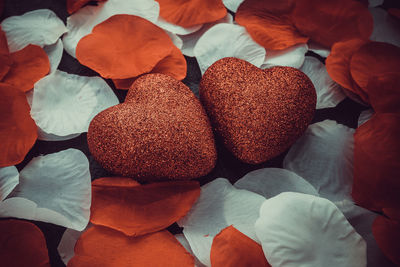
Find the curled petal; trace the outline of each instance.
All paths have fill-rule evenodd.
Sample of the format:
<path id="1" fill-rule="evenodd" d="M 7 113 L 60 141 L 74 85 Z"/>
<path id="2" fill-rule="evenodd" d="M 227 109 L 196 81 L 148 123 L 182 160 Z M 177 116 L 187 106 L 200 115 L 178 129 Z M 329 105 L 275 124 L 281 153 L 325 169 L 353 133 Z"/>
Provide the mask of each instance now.
<path id="1" fill-rule="evenodd" d="M 188 252 L 194 257 L 195 263 L 195 267 L 205 267 L 193 254 L 193 252 L 191 248 L 189 243 L 183 234 L 176 234 L 175 237 Z"/>
<path id="2" fill-rule="evenodd" d="M 48 74 L 50 69 L 50 65 L 48 57 L 44 50 L 40 47 L 35 45 L 29 45 L 22 49 L 18 51 L 11 54 L 11 56 L 13 63 L 10 70 L 5 76 L 2 81 L 3 82 L 9 84 L 18 89 L 24 92 L 26 92 L 33 88 L 35 83 L 47 74 Z"/>
<path id="3" fill-rule="evenodd" d="M 310 125 L 304 134 L 296 142 L 290 149 L 283 162 L 283 167 L 294 172 L 302 177 L 312 184 L 317 190 L 320 195 L 334 201 L 345 199 L 351 199 L 350 195 L 352 183 L 354 141 L 353 136 L 354 130 L 343 125 L 338 124 L 334 121 L 330 120 L 327 120 Z"/>
<path id="4" fill-rule="evenodd" d="M 330 49 L 327 48 L 311 40 L 308 43 L 308 47 L 310 52 L 311 51 L 320 56 L 324 58 L 326 58 L 328 57 L 330 53 Z"/>
<path id="5" fill-rule="evenodd" d="M 248 266 L 271 267 L 267 261 L 263 253 L 262 247 L 257 243 L 236 229 L 232 226 L 225 228 L 218 234 L 214 238 L 212 245 L 210 258 L 212 267 L 223 267 Z"/>
<path id="6" fill-rule="evenodd" d="M 250 172 L 236 182 L 234 186 L 239 189 L 243 189 L 251 191 L 261 195 L 267 199 L 275 196 L 283 192 L 289 191 L 292 192 L 299 192 L 312 195 L 319 196 L 319 195 L 315 188 L 309 183 L 301 177 L 293 172 L 284 169 L 276 168 L 265 168 Z"/>
<path id="7" fill-rule="evenodd" d="M 300 33 L 308 37 L 318 43 L 329 48 L 335 43 L 340 41 L 344 41 L 357 38 L 364 40 L 368 40 L 372 32 L 373 26 L 373 19 L 367 8 L 362 3 L 352 0 L 328 0 L 324 1 L 314 0 L 304 0 L 300 1 L 296 1 L 296 6 L 292 15 L 293 23 Z M 310 13 L 310 7 L 312 7 L 312 11 Z"/>
<path id="8" fill-rule="evenodd" d="M 239 190 L 232 186 L 229 181 L 223 178 L 219 178 L 201 187 L 200 197 L 186 216 L 177 223 L 184 228 L 183 232 L 191 247 L 195 256 L 206 266 L 210 266 L 210 254 L 213 238 L 224 228 L 232 225 L 244 234 L 256 241 L 258 240 L 254 231 L 254 223 L 258 217 L 258 210 L 265 198 L 255 193 L 245 190 Z"/>
<path id="9" fill-rule="evenodd" d="M 54 140 L 54 135 L 68 139 L 67 136 L 74 137 L 73 134 L 87 132 L 89 124 L 93 117 L 103 110 L 119 103 L 118 99 L 105 81 L 99 77 L 89 77 L 70 74 L 57 70 L 56 72 L 45 77 L 35 84 L 35 88 L 33 94 L 33 98 L 31 114 L 41 131 L 40 139 L 45 140 Z"/>
<path id="10" fill-rule="evenodd" d="M 174 236 L 167 231 L 158 232 L 138 237 L 131 237 L 127 236 L 122 233 L 109 228 L 98 226 L 94 226 L 82 234 L 75 247 L 75 255 L 68 264 L 68 267 L 106 266 L 111 267 L 131 267 L 154 266 L 180 266 L 185 267 L 187 266 L 194 267 L 194 262 L 193 258 L 175 238 Z"/>
<path id="11" fill-rule="evenodd" d="M 161 28 L 169 32 L 180 35 L 187 35 L 195 32 L 199 30 L 202 26 L 202 24 L 189 27 L 186 28 L 181 26 L 170 23 L 166 21 L 161 17 L 160 16 L 155 24 Z"/>
<path id="12" fill-rule="evenodd" d="M 368 103 L 368 97 L 366 93 L 353 81 L 350 71 L 350 62 L 353 55 L 358 49 L 366 43 L 366 41 L 359 39 L 354 39 L 348 41 L 335 43 L 332 47 L 331 53 L 326 60 L 326 68 L 328 73 L 333 80 L 346 89 L 347 89 L 361 97 L 362 101 Z"/>
<path id="13" fill-rule="evenodd" d="M 183 80 L 186 76 L 187 68 L 187 64 L 185 59 L 182 53 L 178 48 L 174 47 L 173 48 L 172 53 L 163 59 L 158 63 L 156 65 L 151 71 L 151 73 L 159 73 L 166 74 L 176 79 L 177 80 Z"/>
<path id="14" fill-rule="evenodd" d="M 400 265 L 400 256 L 398 252 L 400 249 L 400 245 L 398 241 L 400 238 L 400 221 L 391 220 L 382 216 L 378 216 L 374 222 L 372 228 L 374 236 L 378 244 L 387 257 L 394 263 L 397 265 Z"/>
<path id="15" fill-rule="evenodd" d="M 373 17 L 374 23 L 374 28 L 370 40 L 375 41 L 389 43 L 400 47 L 400 21 L 397 19 L 391 16 L 388 12 L 381 8 L 369 8 L 370 11 Z"/>
<path id="16" fill-rule="evenodd" d="M 2 220 L 0 223 L 0 261 L 3 266 L 25 266 L 46 267 L 50 267 L 49 257 L 48 254 L 45 237 L 39 228 L 32 223 L 26 221 L 14 220 Z"/>
<path id="17" fill-rule="evenodd" d="M 74 249 L 77 242 L 81 235 L 86 231 L 92 227 L 93 227 L 93 225 L 89 223 L 85 229 L 81 231 L 79 231 L 72 229 L 66 229 L 61 239 L 57 248 L 58 254 L 59 254 L 61 259 L 64 263 L 66 266 L 70 260 L 74 255 Z"/>
<path id="18" fill-rule="evenodd" d="M 38 9 L 26 13 L 20 16 L 15 16 L 9 17 L 2 21 L 1 25 L 3 30 L 6 34 L 10 51 L 14 52 L 19 50 L 30 44 L 37 45 L 41 47 L 53 44 L 58 40 L 60 36 L 67 32 L 67 29 L 62 20 L 58 18 L 54 12 L 48 9 Z"/>
<path id="19" fill-rule="evenodd" d="M 130 178 L 120 178 L 117 185 L 108 183 L 113 182 L 114 178 L 102 178 L 94 181 L 92 185 L 93 191 L 93 198 L 91 210 L 91 221 L 93 224 L 105 226 L 121 231 L 126 234 L 132 236 L 137 236 L 161 230 L 167 227 L 185 215 L 190 209 L 200 194 L 200 188 L 198 182 L 192 181 L 178 181 L 159 183 L 154 183 L 140 186 L 132 183 Z M 117 214 L 124 214 L 124 218 L 120 218 Z"/>
<path id="20" fill-rule="evenodd" d="M 237 25 L 224 23 L 220 23 L 211 28 L 199 39 L 194 48 L 194 53 L 199 64 L 201 72 L 204 73 L 208 67 L 220 59 L 227 57 L 236 57 L 245 60 L 258 67 L 260 67 L 264 61 L 265 55 L 265 49 L 253 41 L 252 39 L 243 27 Z"/>
<path id="21" fill-rule="evenodd" d="M 0 201 L 3 201 L 19 183 L 19 173 L 16 167 L 14 166 L 8 166 L 10 167 L 6 167 L 0 168 Z"/>
<path id="22" fill-rule="evenodd" d="M 157 0 L 160 5 L 160 16 L 167 21 L 177 25 L 184 27 L 191 27 L 196 25 L 203 24 L 209 22 L 215 21 L 222 18 L 226 15 L 227 11 L 221 0 Z"/>
<path id="23" fill-rule="evenodd" d="M 98 24 L 117 14 L 123 14 L 134 15 L 145 18 L 149 21 L 154 23 L 157 21 L 159 14 L 159 6 L 157 2 L 153 0 L 132 0 L 128 1 L 124 0 L 109 0 L 105 2 L 101 2 L 96 6 L 86 6 L 67 18 L 67 26 L 68 32 L 63 37 L 63 41 L 64 47 L 68 54 L 75 57 L 75 53 L 76 47 L 81 38 L 91 33 L 94 27 Z"/>
<path id="24" fill-rule="evenodd" d="M 367 258 L 368 266 L 392 266 L 389 259 L 387 258 L 379 247 L 376 241 L 372 232 L 372 226 L 374 221 L 379 215 L 376 213 L 363 208 L 356 205 L 351 201 L 347 200 L 342 200 L 344 201 L 334 202 L 334 203 L 341 211 L 349 222 L 354 228 L 357 232 L 366 241 L 367 245 Z"/>
<path id="25" fill-rule="evenodd" d="M 76 56 L 80 63 L 89 67 L 98 72 L 103 78 L 113 78 L 122 79 L 134 77 L 152 70 L 157 63 L 171 53 L 174 46 L 169 36 L 160 28 L 145 19 L 131 15 L 115 15 L 93 28 L 92 33 L 86 36 L 79 41 L 76 52 Z M 135 41 L 127 41 L 126 37 L 132 37 Z"/>
<path id="26" fill-rule="evenodd" d="M 255 225 L 256 233 L 261 242 L 264 253 L 269 263 L 273 266 L 346 266 L 350 267 L 361 266 L 366 266 L 366 243 L 362 238 L 349 223 L 341 212 L 333 203 L 326 199 L 304 194 L 291 192 L 286 192 L 265 201 L 260 208 L 260 216 Z"/>
<path id="27" fill-rule="evenodd" d="M 0 139 L 2 140 L 0 144 L 0 167 L 4 167 L 14 165 L 20 163 L 34 144 L 37 138 L 37 128 L 35 123 L 29 114 L 30 108 L 28 104 L 24 93 L 6 84 L 0 83 Z"/>
<path id="28" fill-rule="evenodd" d="M 305 54 L 308 50 L 307 44 L 300 44 L 281 50 L 267 50 L 265 60 L 261 68 L 269 68 L 275 66 L 287 66 L 296 68 L 300 68 L 303 64 L 305 58 Z"/>
<path id="29" fill-rule="evenodd" d="M 291 14 L 295 5 L 295 0 L 282 1 L 266 0 L 262 1 L 256 0 L 245 0 L 239 7 L 235 16 L 235 21 L 240 25 L 244 26 L 253 39 L 259 44 L 267 49 L 274 50 L 280 50 L 285 49 L 297 44 L 307 43 L 308 38 L 300 33 L 293 24 L 291 18 Z"/>
<path id="30" fill-rule="evenodd" d="M 6 200 L 0 204 L 0 213 L 2 217 L 6 217 L 10 216 L 14 217 L 47 222 L 57 224 L 80 231 L 85 228 L 89 220 L 91 198 L 89 164 L 87 158 L 81 151 L 74 149 L 69 149 L 60 152 L 37 157 L 32 159 L 20 173 L 20 183 Z"/>
<path id="31" fill-rule="evenodd" d="M 317 98 L 317 103 L 316 108 L 318 109 L 334 107 L 343 100 L 346 96 L 342 91 L 340 85 L 333 81 L 329 75 L 324 64 L 314 57 L 306 56 L 303 64 L 300 69 L 303 72 L 309 77 L 313 84 L 316 90 Z"/>
<path id="32" fill-rule="evenodd" d="M 49 45 L 44 47 L 44 50 L 48 56 L 50 65 L 50 73 L 54 73 L 57 69 L 61 61 L 61 60 L 63 53 L 63 44 L 61 39 L 59 39 L 55 44 Z"/>
<path id="33" fill-rule="evenodd" d="M 400 47 L 386 43 L 380 42 L 370 42 L 360 47 L 351 58 L 350 65 L 350 69 L 351 75 L 355 82 L 364 90 L 366 90 L 370 77 L 387 73 L 388 72 L 395 72 L 400 73 Z"/>
<path id="34" fill-rule="evenodd" d="M 236 13 L 238 8 L 240 5 L 244 0 L 223 0 L 223 5 L 224 3 L 225 7 L 231 11 Z"/>
<path id="35" fill-rule="evenodd" d="M 197 42 L 205 32 L 215 25 L 221 23 L 227 23 L 232 24 L 233 22 L 233 18 L 231 14 L 227 13 L 227 15 L 223 18 L 217 21 L 209 23 L 202 25 L 201 29 L 191 34 L 185 35 L 181 35 L 180 37 L 182 40 L 183 44 L 181 50 L 183 54 L 190 57 L 195 57 L 194 52 L 193 50 Z"/>
<path id="36" fill-rule="evenodd" d="M 86 4 L 92 0 L 67 0 L 67 10 L 69 14 L 71 14 L 77 11 Z M 107 1 L 105 0 L 94 0 L 97 1 Z"/>
<path id="37" fill-rule="evenodd" d="M 359 127 L 370 119 L 371 119 L 371 118 L 374 114 L 374 110 L 372 109 L 369 109 L 362 111 L 360 114 L 358 121 L 358 127 Z"/>
<path id="38" fill-rule="evenodd" d="M 354 154 L 354 179 L 352 192 L 352 196 L 357 204 L 366 208 L 380 211 L 384 208 L 400 208 L 400 181 L 398 177 L 400 177 L 400 146 L 398 140 L 400 133 L 400 116 L 397 114 L 383 113 L 376 113 L 371 119 L 356 129 L 354 136 L 355 143 Z"/>

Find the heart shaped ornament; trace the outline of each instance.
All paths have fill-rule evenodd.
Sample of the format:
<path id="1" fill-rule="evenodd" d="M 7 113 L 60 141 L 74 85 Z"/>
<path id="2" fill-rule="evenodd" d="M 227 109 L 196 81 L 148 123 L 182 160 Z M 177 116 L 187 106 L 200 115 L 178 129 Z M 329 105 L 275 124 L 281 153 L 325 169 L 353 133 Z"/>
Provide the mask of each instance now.
<path id="1" fill-rule="evenodd" d="M 214 168 L 217 157 L 213 134 L 209 120 L 200 102 L 187 86 L 171 77 L 163 74 L 149 74 L 138 78 L 130 88 L 124 103 L 109 108 L 100 113 L 91 121 L 87 136 L 89 149 L 97 161 L 107 170 L 119 175 L 128 176 L 143 181 L 167 180 L 172 179 L 190 179 L 200 177 L 207 174 Z"/>
<path id="2" fill-rule="evenodd" d="M 316 105 L 316 93 L 313 84 L 305 74 L 295 68 L 287 67 L 275 67 L 263 70 L 243 60 L 235 58 L 222 58 L 209 67 L 203 76 L 200 85 L 200 98 L 210 118 L 212 125 L 216 132 L 222 139 L 226 147 L 241 161 L 252 164 L 262 163 L 282 153 L 294 143 L 302 134 L 312 120 Z"/>

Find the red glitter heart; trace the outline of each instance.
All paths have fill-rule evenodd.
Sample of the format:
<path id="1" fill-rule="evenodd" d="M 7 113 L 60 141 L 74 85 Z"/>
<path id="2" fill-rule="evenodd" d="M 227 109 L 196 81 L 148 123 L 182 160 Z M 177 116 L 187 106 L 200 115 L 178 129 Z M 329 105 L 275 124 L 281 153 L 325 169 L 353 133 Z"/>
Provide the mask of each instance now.
<path id="1" fill-rule="evenodd" d="M 298 70 L 290 67 L 275 67 L 270 69 L 262 70 L 243 60 L 235 58 L 224 58 L 211 65 L 203 76 L 200 85 L 200 98 L 210 118 L 215 131 L 221 136 L 226 147 L 239 159 L 247 163 L 256 164 L 266 161 L 282 153 L 300 137 L 312 120 L 316 104 L 316 94 L 313 84 L 305 74 Z"/>
<path id="2" fill-rule="evenodd" d="M 217 155 L 211 126 L 204 110 L 199 101 L 186 85 L 171 77 L 163 74 L 149 74 L 141 77 L 136 80 L 129 91 L 124 103 L 112 107 L 98 114 L 90 124 L 87 137 L 89 148 L 95 159 L 100 162 L 105 169 L 117 174 L 134 178 L 145 181 L 172 179 L 188 179 L 195 178 L 205 175 L 212 170 L 215 165 Z"/>

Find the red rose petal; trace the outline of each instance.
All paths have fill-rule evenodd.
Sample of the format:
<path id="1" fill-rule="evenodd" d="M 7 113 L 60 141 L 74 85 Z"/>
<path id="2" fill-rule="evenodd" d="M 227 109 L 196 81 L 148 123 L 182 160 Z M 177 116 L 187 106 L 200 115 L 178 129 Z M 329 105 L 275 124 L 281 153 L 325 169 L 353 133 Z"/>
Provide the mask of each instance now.
<path id="1" fill-rule="evenodd" d="M 366 90 L 367 85 L 369 80 L 371 76 L 384 74 L 388 72 L 396 72 L 400 73 L 400 48 L 394 45 L 386 43 L 380 42 L 369 42 L 358 49 L 353 55 L 350 62 L 350 69 L 351 75 L 353 79 L 362 89 Z"/>
<path id="2" fill-rule="evenodd" d="M 265 257 L 261 246 L 251 239 L 236 229 L 232 226 L 229 226 L 216 235 L 213 240 L 210 257 L 211 259 L 211 265 L 214 267 L 234 267 L 238 266 L 259 267 L 264 266 L 269 267 L 271 266 L 267 261 Z"/>
<path id="3" fill-rule="evenodd" d="M 363 45 L 367 42 L 360 39 L 354 39 L 348 41 L 335 43 L 332 47 L 331 53 L 329 55 L 326 60 L 326 68 L 329 75 L 333 80 L 343 87 L 347 89 L 360 96 L 364 102 L 369 103 L 367 94 L 354 82 L 351 76 L 350 71 L 350 63 L 352 55 Z"/>
<path id="4" fill-rule="evenodd" d="M 30 115 L 30 108 L 28 104 L 24 93 L 7 84 L 0 83 L 0 163 L 0 167 L 11 166 L 20 163 L 34 144 L 37 138 L 37 127 Z"/>
<path id="5" fill-rule="evenodd" d="M 77 11 L 86 4 L 92 0 L 67 0 L 67 10 L 69 14 L 71 14 Z M 95 1 L 107 1 L 105 0 L 93 0 Z"/>
<path id="6" fill-rule="evenodd" d="M 239 7 L 235 16 L 235 21 L 239 24 L 245 27 L 247 31 L 255 41 L 265 48 L 273 50 L 280 50 L 285 49 L 299 43 L 307 43 L 308 38 L 300 33 L 292 23 L 290 15 L 295 5 L 294 0 L 284 1 L 266 0 L 262 1 L 256 0 L 245 0 Z"/>
<path id="7" fill-rule="evenodd" d="M 393 73 L 386 73 L 382 75 L 378 76 L 371 76 L 367 85 L 367 89 L 369 100 L 375 112 L 390 113 L 400 112 L 400 72 Z"/>
<path id="8" fill-rule="evenodd" d="M 384 208 L 393 208 L 400 209 L 400 143 L 399 139 L 400 133 L 400 114 L 377 113 L 369 120 L 356 129 L 354 136 L 354 176 L 352 194 L 354 201 L 359 205 L 372 210 L 380 211 Z"/>
<path id="9" fill-rule="evenodd" d="M 186 76 L 187 68 L 187 64 L 185 59 L 181 51 L 176 47 L 174 47 L 171 54 L 163 59 L 152 69 L 150 73 L 159 73 L 166 74 L 178 80 L 183 80 Z M 129 89 L 133 82 L 139 77 L 134 77 L 127 79 L 113 79 L 114 85 L 119 89 Z"/>
<path id="10" fill-rule="evenodd" d="M 227 12 L 222 0 L 156 0 L 160 5 L 160 16 L 169 22 L 184 27 L 189 27 L 209 22 L 213 22 L 218 20 L 226 16 Z"/>
<path id="11" fill-rule="evenodd" d="M 75 256 L 68 262 L 68 267 L 81 267 L 96 266 L 119 267 L 142 267 L 146 266 L 157 267 L 177 266 L 176 267 L 194 266 L 194 259 L 176 239 L 174 236 L 167 231 L 158 232 L 138 237 L 129 237 L 120 232 L 104 227 L 98 226 L 94 226 L 81 235 L 75 246 Z M 119 214 L 119 218 L 123 217 L 123 214 Z"/>
<path id="12" fill-rule="evenodd" d="M 132 184 L 131 178 L 120 178 L 118 187 L 109 183 L 115 178 L 103 178 L 95 180 L 92 184 L 92 194 L 91 221 L 93 224 L 106 226 L 121 231 L 126 234 L 137 236 L 164 229 L 184 216 L 190 209 L 199 196 L 200 192 L 200 187 L 197 181 L 179 181 L 156 183 L 138 186 Z"/>
<path id="13" fill-rule="evenodd" d="M 50 69 L 50 65 L 48 57 L 44 50 L 40 47 L 35 45 L 29 45 L 24 48 L 18 51 L 11 54 L 11 56 L 13 63 L 10 70 L 3 78 L 2 82 L 9 84 L 23 92 L 26 92 L 33 88 L 35 83 L 49 73 Z"/>
<path id="14" fill-rule="evenodd" d="M 396 18 L 400 20 L 400 9 L 398 8 L 390 8 L 389 10 L 388 8 L 388 13 Z"/>
<path id="15" fill-rule="evenodd" d="M 375 220 L 372 226 L 372 231 L 375 239 L 378 245 L 382 251 L 391 261 L 397 265 L 400 265 L 400 241 L 399 243 L 400 237 L 400 222 L 398 221 L 388 219 L 382 216 L 378 216 Z"/>
<path id="16" fill-rule="evenodd" d="M 301 34 L 309 37 L 318 43 L 326 47 L 331 47 L 335 42 L 344 41 L 352 39 L 356 39 L 368 40 L 373 31 L 373 18 L 366 6 L 359 2 L 351 0 L 302 0 L 297 2 L 292 16 L 293 22 Z"/>
<path id="17" fill-rule="evenodd" d="M 122 79 L 131 78 L 147 72 L 151 71 L 160 60 L 171 54 L 174 44 L 168 35 L 160 28 L 145 19 L 131 15 L 115 15 L 94 27 L 92 33 L 82 38 L 77 45 L 76 56 L 80 63 L 89 67 L 96 71 L 104 78 Z"/>
<path id="18" fill-rule="evenodd" d="M 0 223 L 0 260 L 1 266 L 15 266 L 50 267 L 48 252 L 44 236 L 40 229 L 32 223 L 26 221 L 16 220 L 2 220 Z"/>
<path id="19" fill-rule="evenodd" d="M 8 45 L 5 33 L 2 30 L 0 25 L 0 82 L 6 74 L 7 74 L 11 67 L 12 63 L 12 59 L 10 54 L 9 53 Z"/>

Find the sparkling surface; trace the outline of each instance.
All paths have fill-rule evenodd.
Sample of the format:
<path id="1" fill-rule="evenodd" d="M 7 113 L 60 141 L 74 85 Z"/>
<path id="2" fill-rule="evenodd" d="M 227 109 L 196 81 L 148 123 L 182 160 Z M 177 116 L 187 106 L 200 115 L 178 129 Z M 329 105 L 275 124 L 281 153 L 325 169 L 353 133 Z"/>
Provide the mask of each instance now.
<path id="1" fill-rule="evenodd" d="M 276 156 L 285 151 L 305 130 L 313 117 L 316 104 L 316 94 L 312 83 L 306 75 L 297 69 L 289 67 L 275 67 L 270 69 L 262 70 L 247 62 L 236 58 L 224 58 L 213 64 L 204 74 L 200 84 L 200 98 L 210 118 L 215 130 L 222 138 L 226 147 L 238 158 L 247 163 L 255 164 L 263 162 Z"/>
<path id="2" fill-rule="evenodd" d="M 132 177 L 144 181 L 160 180 L 165 178 L 176 179 L 187 179 L 199 177 L 205 175 L 214 168 L 216 160 L 216 152 L 213 135 L 209 121 L 203 108 L 198 100 L 186 85 L 166 75 L 160 74 L 148 74 L 137 79 L 129 91 L 124 103 L 110 108 L 97 115 L 91 122 L 88 133 L 88 142 L 89 148 L 95 159 L 101 163 L 104 168 L 116 174 Z"/>

